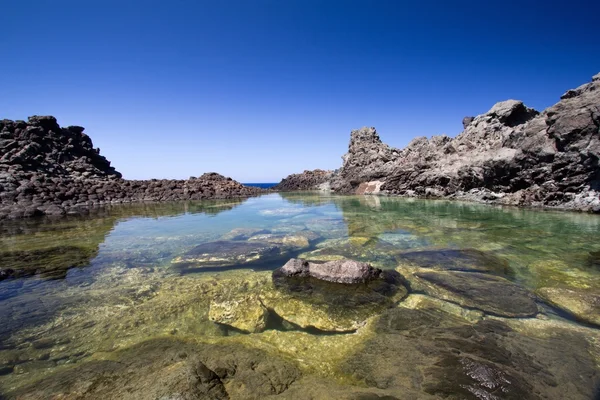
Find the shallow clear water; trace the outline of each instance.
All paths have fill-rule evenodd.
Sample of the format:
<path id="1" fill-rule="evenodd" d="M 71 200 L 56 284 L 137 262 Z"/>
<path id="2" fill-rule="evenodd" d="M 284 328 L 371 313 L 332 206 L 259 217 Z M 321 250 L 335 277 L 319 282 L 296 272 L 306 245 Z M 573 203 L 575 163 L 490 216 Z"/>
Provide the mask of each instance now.
<path id="1" fill-rule="evenodd" d="M 600 216 L 496 207 L 465 203 L 372 197 L 336 196 L 319 193 L 270 194 L 245 200 L 121 206 L 94 212 L 90 216 L 51 220 L 4 221 L 0 226 L 0 266 L 8 277 L 0 282 L 0 397 L 45 398 L 60 394 L 74 398 L 147 398 L 134 390 L 126 396 L 108 384 L 104 389 L 83 389 L 60 374 L 104 360 L 119 360 L 125 350 L 156 338 L 213 345 L 225 343 L 271 352 L 300 370 L 290 385 L 272 386 L 270 394 L 295 398 L 310 388 L 312 398 L 327 398 L 326 393 L 337 393 L 336 398 L 352 398 L 353 393 L 419 398 L 453 397 L 460 398 L 537 398 L 568 398 L 593 398 L 598 382 L 598 339 L 600 280 Z M 338 304 L 337 288 L 327 288 L 316 303 L 317 289 L 309 297 L 282 297 L 271 284 L 270 270 L 282 265 L 292 256 L 322 261 L 351 257 L 402 274 L 406 288 L 382 306 L 347 308 Z M 224 295 L 243 303 L 239 319 L 252 324 L 255 297 L 272 313 L 265 325 L 250 329 L 215 321 L 210 309 L 217 310 Z M 233 259 L 191 257 L 189 252 L 200 244 L 216 251 L 226 241 L 236 248 L 263 243 L 276 249 L 264 254 L 250 250 Z M 260 387 L 245 392 L 233 384 L 241 375 L 222 379 L 231 398 L 260 398 Z M 453 335 L 480 345 L 493 337 L 494 343 L 475 351 L 472 343 L 459 343 Z M 481 334 L 464 339 L 463 326 Z M 398 318 L 412 322 L 396 329 Z M 94 381 L 94 366 L 84 380 Z M 354 296 L 339 290 L 342 299 Z M 464 371 L 457 377 L 446 371 Z"/>

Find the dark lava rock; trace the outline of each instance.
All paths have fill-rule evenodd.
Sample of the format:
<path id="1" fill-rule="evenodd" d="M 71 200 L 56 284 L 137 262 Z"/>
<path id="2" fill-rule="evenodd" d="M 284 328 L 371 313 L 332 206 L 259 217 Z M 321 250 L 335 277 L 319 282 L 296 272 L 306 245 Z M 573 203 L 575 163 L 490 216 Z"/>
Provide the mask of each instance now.
<path id="1" fill-rule="evenodd" d="M 315 169 L 317 170 L 305 170 L 303 173 L 290 175 L 285 178 L 278 184 L 272 188 L 272 190 L 279 191 L 287 191 L 310 190 L 319 189 L 319 186 L 329 181 L 334 171 Z"/>
<path id="2" fill-rule="evenodd" d="M 229 241 L 221 240 L 219 241 L 204 243 L 195 247 L 183 255 L 178 257 L 173 260 L 173 264 L 184 266 L 191 265 L 199 267 L 224 267 L 240 265 L 244 265 L 272 260 L 280 258 L 283 252 L 282 248 L 276 245 L 259 241 Z"/>
<path id="3" fill-rule="evenodd" d="M 352 131 L 348 151 L 343 157 L 343 165 L 331 177 L 331 190 L 342 193 L 359 193 L 367 185 L 377 186 L 380 194 L 427 197 L 441 197 L 510 205 L 550 207 L 596 212 L 600 207 L 600 178 L 598 163 L 600 156 L 600 80 L 594 80 L 566 93 L 558 103 L 541 113 L 525 106 L 521 101 L 509 100 L 495 104 L 486 114 L 464 120 L 464 131 L 456 137 L 439 136 L 414 138 L 404 149 L 392 148 L 382 142 L 375 129 L 366 127 Z"/>
<path id="4" fill-rule="evenodd" d="M 476 117 L 468 116 L 466 117 L 464 117 L 462 121 L 463 128 L 466 129 L 471 123 L 475 118 Z"/>
<path id="5" fill-rule="evenodd" d="M 33 116 L 26 122 L 22 121 L 0 120 L 0 219 L 17 219 L 45 215 L 59 217 L 69 214 L 83 213 L 91 207 L 123 203 L 235 198 L 251 196 L 266 192 L 262 189 L 249 187 L 214 172 L 184 180 L 145 180 L 131 181 L 121 179 L 121 174 L 115 170 L 93 145 L 90 137 L 83 133 L 84 128 L 77 126 L 61 128 L 53 116 Z"/>
<path id="6" fill-rule="evenodd" d="M 494 315 L 508 317 L 529 317 L 537 314 L 538 310 L 532 294 L 520 286 L 498 276 L 473 272 L 456 272 L 418 272 L 414 274 L 423 285 L 424 291 L 429 295 L 460 304 L 466 307 L 478 309 L 487 313 Z"/>
<path id="7" fill-rule="evenodd" d="M 55 279 L 64 277 L 70 268 L 87 266 L 90 262 L 97 254 L 97 248 L 91 249 L 74 246 L 61 246 L 46 249 L 26 251 L 8 251 L 0 252 L 0 281 L 9 278 L 17 278 L 35 275 L 39 275 L 44 278 L 50 278 Z"/>
<path id="8" fill-rule="evenodd" d="M 382 270 L 374 267 L 366 263 L 346 259 L 342 260 L 331 261 L 323 263 L 316 263 L 298 259 L 290 259 L 279 271 L 282 275 L 290 277 L 310 277 L 331 282 L 348 284 L 365 283 L 382 277 Z"/>
<path id="9" fill-rule="evenodd" d="M 262 398 L 283 393 L 295 381 L 300 377 L 300 373 L 294 365 L 271 354 L 237 345 L 195 345 L 188 342 L 157 338 L 117 352 L 114 359 L 84 362 L 66 371 L 60 371 L 9 394 L 7 398 L 44 399 L 70 397 L 77 393 L 77 398 L 94 399 L 182 399 L 187 400 L 243 398 Z"/>
<path id="10" fill-rule="evenodd" d="M 440 250 L 430 250 L 409 252 L 401 254 L 398 258 L 400 262 L 406 262 L 411 263 L 423 268 L 428 268 L 436 270 L 458 271 L 481 272 L 493 273 L 502 276 L 510 276 L 514 275 L 507 261 L 489 253 L 474 249 L 444 249 Z"/>
<path id="11" fill-rule="evenodd" d="M 342 365 L 342 370 L 354 378 L 363 381 L 366 385 L 403 398 L 400 394 L 416 390 L 425 396 L 430 395 L 436 398 L 481 400 L 512 399 L 585 399 L 594 398 L 597 386 L 600 382 L 593 357 L 589 354 L 590 346 L 584 333 L 571 331 L 567 329 L 554 329 L 551 336 L 532 336 L 514 331 L 501 321 L 485 320 L 473 324 L 435 308 L 417 309 L 392 308 L 384 312 L 375 325 L 376 334 Z"/>

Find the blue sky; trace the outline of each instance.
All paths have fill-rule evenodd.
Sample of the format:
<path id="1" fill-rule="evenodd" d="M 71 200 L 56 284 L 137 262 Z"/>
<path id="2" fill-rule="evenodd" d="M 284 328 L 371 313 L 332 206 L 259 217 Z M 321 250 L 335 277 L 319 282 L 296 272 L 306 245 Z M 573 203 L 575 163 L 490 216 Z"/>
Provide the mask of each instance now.
<path id="1" fill-rule="evenodd" d="M 461 117 L 486 112 L 495 102 L 515 97 L 540 110 L 555 103 L 563 92 L 591 80 L 591 76 L 600 71 L 599 25 L 600 3 L 591 1 L 548 2 L 518 1 L 361 1 L 305 0 L 141 1 L 127 0 L 53 1 L 7 0 L 2 5 L 0 84 L 0 118 L 23 119 L 32 114 L 55 115 L 61 125 L 81 124 L 102 152 L 126 178 L 184 178 L 213 170 L 245 182 L 274 182 L 293 172 L 316 168 L 337 169 L 347 148 L 350 130 L 364 126 L 375 126 L 384 141 L 400 148 L 416 137 L 445 133 L 453 137 L 462 130 Z"/>

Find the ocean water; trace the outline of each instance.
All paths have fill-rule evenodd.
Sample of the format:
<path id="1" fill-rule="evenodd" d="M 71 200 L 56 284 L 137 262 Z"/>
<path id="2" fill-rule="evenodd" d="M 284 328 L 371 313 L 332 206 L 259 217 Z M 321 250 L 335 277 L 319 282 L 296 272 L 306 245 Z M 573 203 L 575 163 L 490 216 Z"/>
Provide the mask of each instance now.
<path id="1" fill-rule="evenodd" d="M 243 183 L 244 185 L 253 187 L 257 187 L 267 189 L 277 185 L 277 183 Z"/>
<path id="2" fill-rule="evenodd" d="M 0 398 L 38 399 L 61 398 L 289 398 L 316 398 L 594 399 L 600 383 L 600 217 L 595 215 L 498 207 L 458 202 L 335 195 L 324 193 L 281 193 L 240 200 L 126 205 L 97 210 L 89 216 L 0 222 Z M 349 258 L 370 263 L 388 277 L 379 283 L 343 286 L 310 280 L 277 280 L 271 272 L 294 256 L 318 262 Z"/>

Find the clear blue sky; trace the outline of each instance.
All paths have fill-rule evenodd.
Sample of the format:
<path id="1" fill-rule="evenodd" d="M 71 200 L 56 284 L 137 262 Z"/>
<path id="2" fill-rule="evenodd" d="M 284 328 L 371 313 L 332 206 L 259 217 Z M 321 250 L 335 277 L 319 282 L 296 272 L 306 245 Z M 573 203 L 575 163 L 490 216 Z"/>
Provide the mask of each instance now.
<path id="1" fill-rule="evenodd" d="M 399 148 L 416 136 L 460 133 L 462 116 L 485 113 L 495 102 L 515 97 L 540 110 L 556 102 L 564 91 L 589 81 L 600 69 L 600 2 L 588 1 L 399 1 L 257 0 L 167 1 L 101 0 L 53 1 L 3 0 L 1 8 L 0 118 L 23 119 L 32 114 L 55 115 L 62 125 L 81 124 L 105 156 L 128 178 L 183 178 L 214 170 L 244 182 L 270 182 L 305 169 L 339 167 L 348 143 L 350 129 L 375 125 L 384 141 Z"/>

